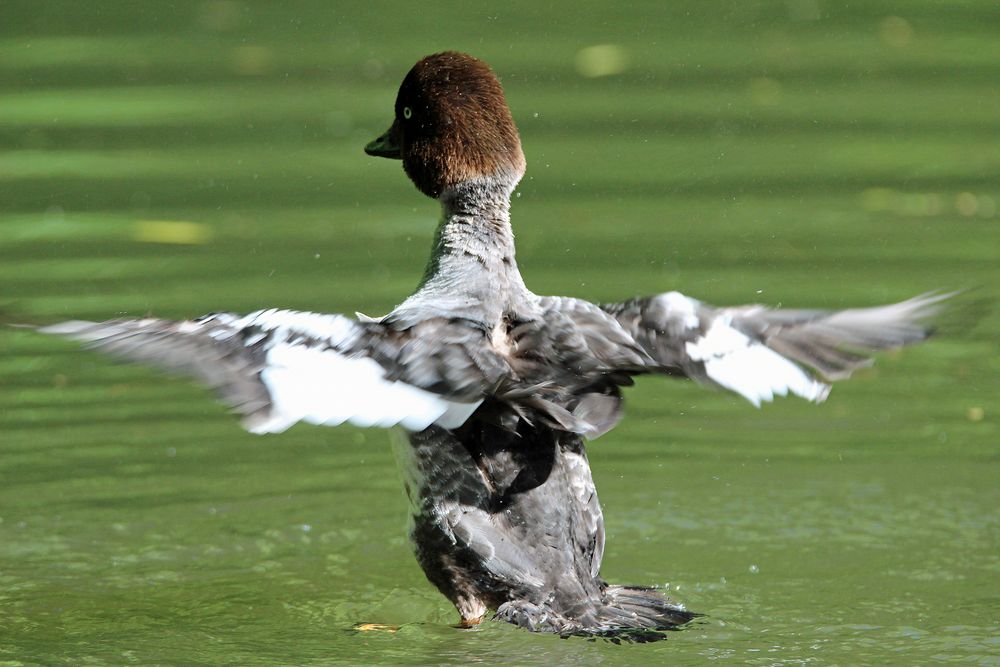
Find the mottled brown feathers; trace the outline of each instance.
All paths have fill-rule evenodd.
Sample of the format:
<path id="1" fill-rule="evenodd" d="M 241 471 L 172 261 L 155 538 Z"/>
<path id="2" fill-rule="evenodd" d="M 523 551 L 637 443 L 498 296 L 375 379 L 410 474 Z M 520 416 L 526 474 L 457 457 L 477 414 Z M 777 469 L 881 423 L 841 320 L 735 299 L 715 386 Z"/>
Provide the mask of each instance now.
<path id="1" fill-rule="evenodd" d="M 395 106 L 395 122 L 399 135 L 405 171 L 421 192 L 436 199 L 447 187 L 478 178 L 490 178 L 513 187 L 523 175 L 525 162 L 516 126 L 506 103 L 502 87 L 487 64 L 471 56 L 456 52 L 443 52 L 423 58 L 410 70 L 400 87 Z"/>

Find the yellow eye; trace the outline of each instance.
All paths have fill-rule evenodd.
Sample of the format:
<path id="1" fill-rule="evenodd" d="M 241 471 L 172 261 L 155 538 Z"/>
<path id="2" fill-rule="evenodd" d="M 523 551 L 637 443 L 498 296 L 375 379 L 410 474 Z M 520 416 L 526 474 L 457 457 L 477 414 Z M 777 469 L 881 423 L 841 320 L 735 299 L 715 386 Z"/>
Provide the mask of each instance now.
<path id="1" fill-rule="evenodd" d="M 412 109 L 409 107 L 404 107 L 403 111 L 403 115 L 404 119 L 410 119 L 412 116 Z"/>

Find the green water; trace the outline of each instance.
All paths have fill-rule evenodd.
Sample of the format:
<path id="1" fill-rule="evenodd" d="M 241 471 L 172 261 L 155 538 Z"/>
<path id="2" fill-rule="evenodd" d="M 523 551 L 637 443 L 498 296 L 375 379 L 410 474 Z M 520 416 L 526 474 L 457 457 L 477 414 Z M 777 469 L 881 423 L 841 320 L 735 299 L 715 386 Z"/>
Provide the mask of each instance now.
<path id="1" fill-rule="evenodd" d="M 107 318 L 123 314 L 176 317 L 277 306 L 334 312 L 382 314 L 409 293 L 421 273 L 438 211 L 406 182 L 397 163 L 364 157 L 361 146 L 387 127 L 398 80 L 419 56 L 448 47 L 470 51 L 495 65 L 521 129 L 530 168 L 513 207 L 522 271 L 533 290 L 606 301 L 675 288 L 712 302 L 834 307 L 877 304 L 936 288 L 976 287 L 979 301 L 1000 297 L 1000 17 L 992 2 L 788 2 L 571 3 L 507 3 L 490 11 L 462 3 L 0 3 L 0 299 L 9 319 Z M 996 310 L 982 309 L 971 332 L 959 321 L 929 345 L 884 357 L 817 406 L 787 400 L 763 409 L 677 381 L 647 379 L 629 393 L 628 419 L 589 449 L 609 528 L 604 575 L 613 582 L 663 584 L 705 620 L 659 644 L 631 646 L 534 635 L 492 622 L 475 631 L 454 630 L 455 613 L 419 572 L 404 538 L 405 504 L 385 431 L 299 427 L 274 438 L 248 435 L 198 387 L 139 368 L 117 365 L 65 342 L 7 328 L 0 336 L 0 664 L 640 664 L 837 665 L 1000 664 L 1000 359 Z M 402 626 L 397 633 L 351 631 L 361 620 Z"/>

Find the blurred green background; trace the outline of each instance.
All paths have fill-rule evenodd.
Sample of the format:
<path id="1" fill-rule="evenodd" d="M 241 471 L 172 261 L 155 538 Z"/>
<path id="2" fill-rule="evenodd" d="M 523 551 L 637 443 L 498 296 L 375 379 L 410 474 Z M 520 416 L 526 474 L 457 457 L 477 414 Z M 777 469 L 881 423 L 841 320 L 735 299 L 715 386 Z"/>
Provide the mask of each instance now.
<path id="1" fill-rule="evenodd" d="M 977 287 L 970 299 L 991 303 L 1000 290 L 1000 5 L 985 0 L 504 3 L 31 2 L 5 1 L 0 6 L 0 297 L 7 319 L 51 320 L 154 314 L 170 317 L 278 306 L 332 312 L 383 314 L 410 293 L 421 273 L 439 211 L 407 182 L 398 163 L 365 157 L 361 146 L 388 126 L 398 82 L 418 57 L 447 48 L 467 51 L 490 62 L 504 83 L 530 163 L 512 209 L 522 271 L 533 290 L 606 301 L 676 289 L 708 301 L 838 308 L 897 300 L 936 288 Z M 19 329 L 0 331 L 0 664 L 706 664 L 1000 664 L 1000 485 L 998 315 L 987 305 L 975 327 L 959 317 L 931 344 L 880 359 L 818 407 L 788 400 L 758 411 L 734 398 L 666 379 L 645 381 L 629 393 L 628 419 L 589 449 L 609 524 L 604 576 L 615 582 L 662 585 L 707 619 L 659 644 L 632 647 L 532 635 L 495 623 L 471 632 L 454 629 L 455 612 L 422 577 L 405 541 L 405 506 L 385 431 L 298 427 L 279 437 L 253 437 L 192 384 L 109 360 Z M 399 632 L 352 633 L 359 620 L 398 624 Z"/>

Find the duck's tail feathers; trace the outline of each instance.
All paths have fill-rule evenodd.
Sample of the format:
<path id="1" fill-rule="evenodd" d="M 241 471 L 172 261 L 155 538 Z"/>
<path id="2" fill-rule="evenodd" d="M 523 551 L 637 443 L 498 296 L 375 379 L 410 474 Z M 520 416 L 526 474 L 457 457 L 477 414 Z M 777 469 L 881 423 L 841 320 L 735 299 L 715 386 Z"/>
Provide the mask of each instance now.
<path id="1" fill-rule="evenodd" d="M 607 602 L 605 614 L 613 620 L 624 620 L 630 622 L 637 622 L 643 627 L 663 629 L 673 629 L 688 623 L 701 614 L 686 610 L 684 606 L 672 601 L 657 588 L 614 585 L 609 585 L 605 591 Z"/>
<path id="2" fill-rule="evenodd" d="M 666 632 L 678 629 L 701 615 L 687 610 L 683 606 L 673 602 L 656 588 L 608 585 L 600 602 L 572 612 L 560 611 L 547 604 L 537 604 L 524 600 L 510 601 L 500 606 L 496 614 L 496 619 L 506 621 L 532 631 L 556 633 L 565 636 L 580 636 L 601 637 L 616 643 L 624 641 L 642 643 L 666 639 Z"/>

